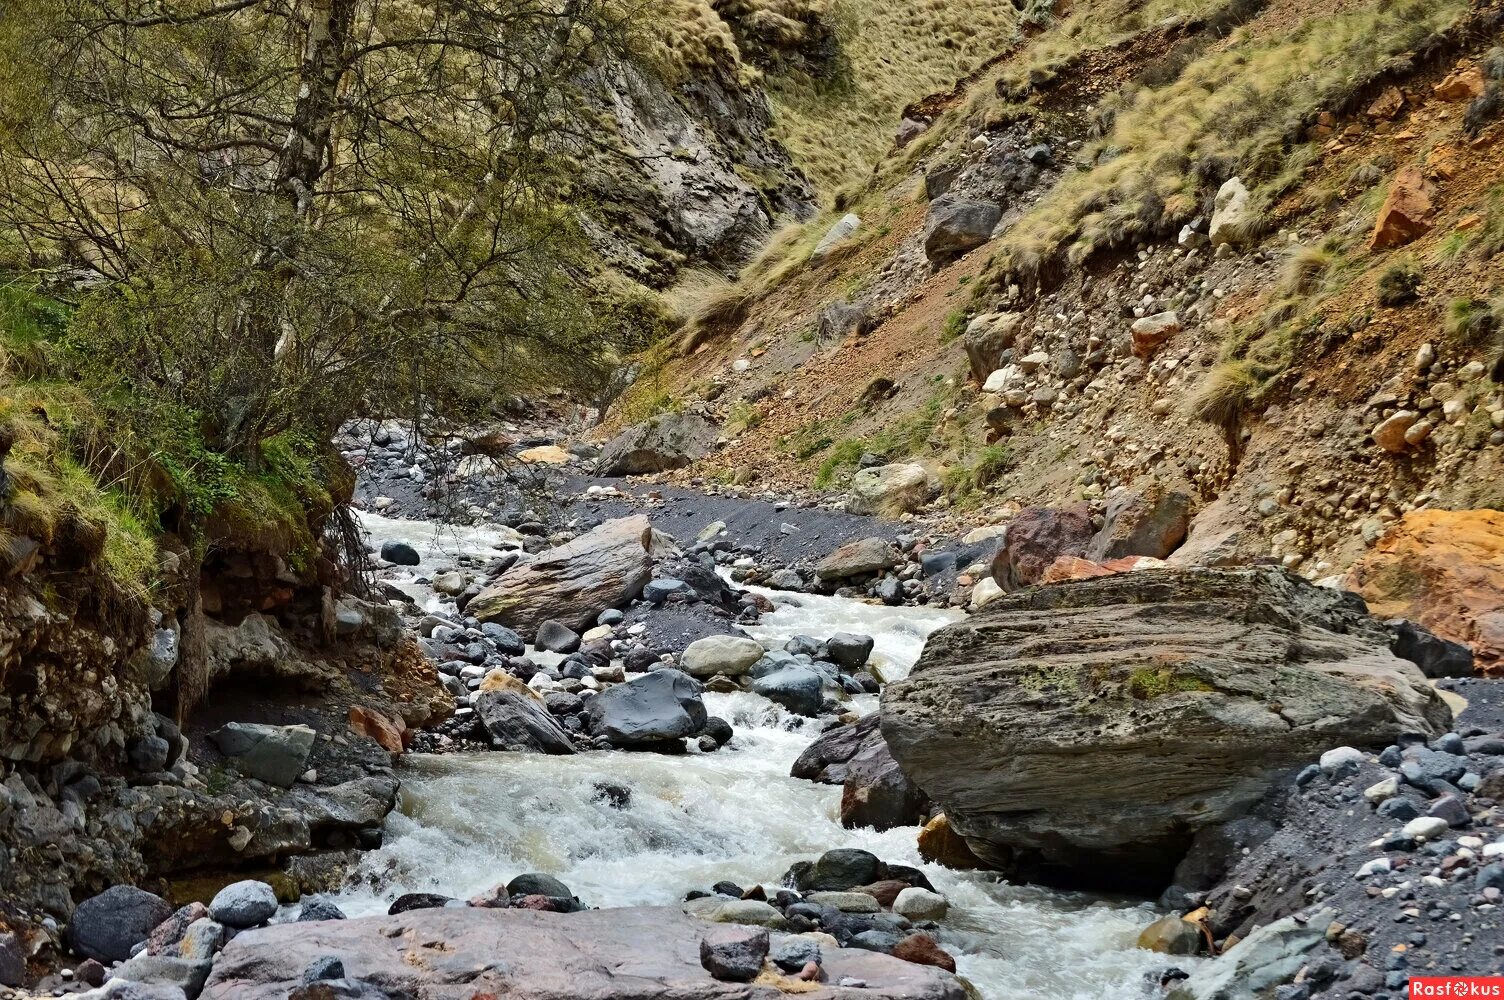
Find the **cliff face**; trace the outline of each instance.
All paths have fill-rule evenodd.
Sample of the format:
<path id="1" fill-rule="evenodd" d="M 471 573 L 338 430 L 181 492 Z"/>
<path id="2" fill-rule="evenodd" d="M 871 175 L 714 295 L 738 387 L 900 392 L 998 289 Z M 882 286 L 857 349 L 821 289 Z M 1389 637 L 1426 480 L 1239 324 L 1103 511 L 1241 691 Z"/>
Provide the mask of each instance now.
<path id="1" fill-rule="evenodd" d="M 814 215 L 815 193 L 770 134 L 771 116 L 765 92 L 739 79 L 736 64 L 697 69 L 678 84 L 640 66 L 619 62 L 602 67 L 587 84 L 615 133 L 618 154 L 597 156 L 582 180 L 594 201 L 589 236 L 607 264 L 648 286 L 664 286 L 685 267 L 698 266 L 730 272 L 757 252 L 777 224 Z"/>

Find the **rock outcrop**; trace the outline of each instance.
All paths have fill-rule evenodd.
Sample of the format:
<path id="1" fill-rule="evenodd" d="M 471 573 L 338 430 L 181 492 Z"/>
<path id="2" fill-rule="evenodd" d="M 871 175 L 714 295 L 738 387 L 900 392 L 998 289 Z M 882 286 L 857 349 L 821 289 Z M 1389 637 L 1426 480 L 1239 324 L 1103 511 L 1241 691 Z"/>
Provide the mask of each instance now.
<path id="1" fill-rule="evenodd" d="M 646 517 L 641 515 L 609 521 L 563 545 L 541 552 L 533 561 L 511 568 L 471 600 L 466 611 L 483 622 L 494 622 L 531 636 L 547 620 L 556 619 L 583 631 L 592 625 L 600 612 L 638 596 L 651 578 L 652 529 Z"/>
<path id="2" fill-rule="evenodd" d="M 1406 514 L 1348 574 L 1345 585 L 1362 596 L 1376 616 L 1398 617 L 1419 623 L 1439 636 L 1471 647 L 1477 667 L 1487 673 L 1504 673 L 1504 512 L 1489 510 L 1454 511 L 1420 510 Z"/>
<path id="3" fill-rule="evenodd" d="M 596 464 L 596 475 L 611 477 L 649 474 L 681 468 L 708 454 L 716 442 L 717 428 L 702 417 L 692 414 L 665 413 L 627 428 L 606 444 Z"/>
<path id="4" fill-rule="evenodd" d="M 282 1000 L 298 987 L 305 969 L 322 956 L 338 954 L 347 970 L 393 994 L 455 1000 L 487 995 L 546 1000 L 773 1000 L 785 995 L 772 975 L 751 983 L 718 981 L 701 964 L 701 942 L 712 926 L 672 908 L 609 909 L 563 914 L 518 909 L 438 908 L 363 919 L 279 925 L 241 933 L 222 952 L 202 996 L 209 1000 Z M 830 948 L 821 950 L 827 985 L 799 984 L 799 996 L 820 1000 L 965 1000 L 960 982 L 940 970 L 860 949 Z M 844 978 L 865 981 L 861 990 L 838 985 Z M 773 935 L 774 949 L 784 936 Z"/>
<path id="5" fill-rule="evenodd" d="M 1034 880 L 1071 885 L 1162 888 L 1196 830 L 1225 820 L 1259 799 L 1276 776 L 1337 745 L 1379 746 L 1405 732 L 1435 733 L 1450 722 L 1450 711 L 1413 665 L 1391 654 L 1387 632 L 1354 596 L 1322 589 L 1273 568 L 1237 570 L 1145 571 L 1036 588 L 999 599 L 975 617 L 934 633 L 910 677 L 889 686 L 882 698 L 882 731 L 898 763 L 944 810 L 952 826 L 984 861 Z"/>

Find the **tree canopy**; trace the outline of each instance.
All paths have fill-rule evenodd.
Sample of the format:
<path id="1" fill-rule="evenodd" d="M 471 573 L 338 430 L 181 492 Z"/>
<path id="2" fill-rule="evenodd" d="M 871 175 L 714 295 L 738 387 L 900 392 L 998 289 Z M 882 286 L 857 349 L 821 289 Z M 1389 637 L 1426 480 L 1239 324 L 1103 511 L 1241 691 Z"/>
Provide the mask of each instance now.
<path id="1" fill-rule="evenodd" d="M 78 377 L 140 405 L 167 405 L 191 416 L 208 448 L 254 466 L 264 441 L 288 431 L 324 436 L 366 400 L 381 408 L 420 398 L 441 403 L 521 389 L 545 377 L 554 384 L 596 380 L 611 339 L 593 309 L 596 277 L 578 223 L 576 164 L 602 131 L 578 82 L 590 67 L 623 51 L 634 12 L 613 0 L 42 0 L 0 15 L 0 228 L 30 264 L 66 278 L 78 305 L 66 346 Z"/>

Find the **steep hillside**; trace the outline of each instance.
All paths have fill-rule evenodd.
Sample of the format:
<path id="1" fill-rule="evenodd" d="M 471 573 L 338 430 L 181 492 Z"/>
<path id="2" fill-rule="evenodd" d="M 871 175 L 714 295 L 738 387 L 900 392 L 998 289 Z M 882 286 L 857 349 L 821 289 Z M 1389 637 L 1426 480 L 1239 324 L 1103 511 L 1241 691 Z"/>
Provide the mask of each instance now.
<path id="1" fill-rule="evenodd" d="M 930 130 L 886 160 L 849 206 L 862 223 L 825 255 L 812 253 L 835 214 L 774 245 L 737 286 L 706 299 L 682 355 L 650 359 L 619 420 L 668 407 L 718 415 L 729 443 L 693 471 L 731 482 L 841 490 L 859 463 L 920 461 L 946 486 L 930 515 L 966 522 L 1005 516 L 1022 505 L 1104 497 L 1117 487 L 1155 482 L 1189 491 L 1199 510 L 1183 559 L 1274 556 L 1314 577 L 1343 569 L 1399 515 L 1416 506 L 1476 507 L 1504 504 L 1504 407 L 1498 382 L 1504 174 L 1495 156 L 1504 64 L 1498 3 L 1237 2 L 1075 5 L 960 92 L 924 102 L 939 115 Z"/>

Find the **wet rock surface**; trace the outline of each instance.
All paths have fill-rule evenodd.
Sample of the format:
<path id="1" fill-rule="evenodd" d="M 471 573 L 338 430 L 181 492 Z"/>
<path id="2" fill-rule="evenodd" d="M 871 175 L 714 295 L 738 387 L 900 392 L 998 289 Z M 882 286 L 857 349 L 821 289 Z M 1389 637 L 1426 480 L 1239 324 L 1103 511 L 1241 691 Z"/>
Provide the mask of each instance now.
<path id="1" fill-rule="evenodd" d="M 705 1000 L 770 1000 L 782 994 L 775 983 L 737 983 L 718 980 L 701 965 L 701 944 L 708 926 L 672 908 L 622 909 L 571 914 L 466 908 L 415 911 L 401 916 L 273 927 L 240 935 L 223 952 L 202 995 L 213 1000 L 281 1000 L 299 981 L 305 968 L 320 955 L 339 954 L 347 971 L 384 989 L 441 998 L 467 998 L 479 993 L 524 995 L 539 1000 L 574 1000 L 585 995 L 610 1000 Z M 854 1000 L 858 997 L 916 1000 L 963 1000 L 962 986 L 941 971 L 858 949 L 835 949 L 824 952 L 824 982 L 802 994 L 821 1000 Z M 862 990 L 837 985 L 845 978 L 864 981 Z"/>

